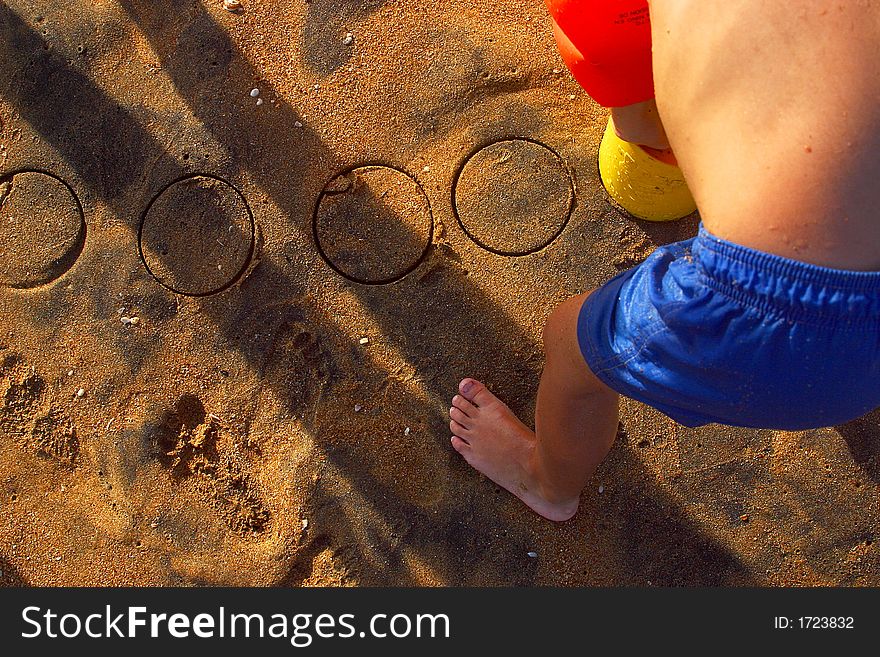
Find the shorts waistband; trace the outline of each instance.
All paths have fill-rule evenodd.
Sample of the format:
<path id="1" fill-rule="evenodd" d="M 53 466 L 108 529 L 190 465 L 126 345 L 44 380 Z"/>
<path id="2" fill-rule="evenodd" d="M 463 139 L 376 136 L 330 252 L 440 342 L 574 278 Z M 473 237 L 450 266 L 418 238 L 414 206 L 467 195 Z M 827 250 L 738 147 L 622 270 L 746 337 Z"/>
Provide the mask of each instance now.
<path id="1" fill-rule="evenodd" d="M 691 244 L 691 254 L 701 273 L 706 285 L 744 305 L 794 321 L 833 325 L 844 324 L 867 329 L 880 330 L 880 272 L 871 272 L 840 270 L 815 265 L 752 249 L 717 237 L 708 232 L 701 222 L 698 234 Z"/>

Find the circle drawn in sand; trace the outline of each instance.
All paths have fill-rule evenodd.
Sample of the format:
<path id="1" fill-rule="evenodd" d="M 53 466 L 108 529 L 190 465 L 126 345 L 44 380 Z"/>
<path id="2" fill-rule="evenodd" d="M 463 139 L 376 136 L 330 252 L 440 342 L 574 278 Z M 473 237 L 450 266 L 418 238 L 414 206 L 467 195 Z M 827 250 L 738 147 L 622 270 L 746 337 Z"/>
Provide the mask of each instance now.
<path id="1" fill-rule="evenodd" d="M 550 244 L 563 230 L 574 207 L 574 187 L 571 176 L 561 157 L 547 146 L 535 141 L 520 138 L 494 142 L 478 150 L 468 157 L 457 175 L 453 189 L 453 207 L 460 225 L 470 238 L 483 248 L 500 255 L 520 256 L 532 253 Z"/>
<path id="2" fill-rule="evenodd" d="M 86 230 L 82 206 L 70 186 L 58 177 L 42 171 L 26 170 L 8 174 L 0 178 L 0 251 L 5 257 L 0 258 L 0 285 L 21 289 L 33 288 L 57 279 L 70 269 L 82 251 L 85 242 Z"/>
<path id="3" fill-rule="evenodd" d="M 334 270 L 354 282 L 369 284 L 384 284 L 397 281 L 416 268 L 429 249 L 433 231 L 433 219 L 427 195 L 417 181 L 403 171 L 383 165 L 366 165 L 347 170 L 329 181 L 320 194 L 314 215 L 313 230 L 319 252 Z"/>
<path id="4" fill-rule="evenodd" d="M 143 262 L 149 272 L 159 283 L 177 293 L 189 296 L 205 296 L 223 291 L 237 281 L 247 269 L 254 252 L 254 223 L 251 211 L 244 197 L 235 187 L 223 180 L 209 175 L 194 175 L 173 182 L 164 188 L 149 204 L 144 214 L 139 231 L 139 246 Z"/>

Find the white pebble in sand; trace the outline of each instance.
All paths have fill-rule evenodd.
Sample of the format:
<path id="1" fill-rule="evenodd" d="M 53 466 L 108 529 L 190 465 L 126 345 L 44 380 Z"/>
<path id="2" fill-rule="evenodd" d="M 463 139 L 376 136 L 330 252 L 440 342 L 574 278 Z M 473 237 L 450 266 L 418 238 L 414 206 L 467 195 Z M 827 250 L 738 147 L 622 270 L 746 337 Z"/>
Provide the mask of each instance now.
<path id="1" fill-rule="evenodd" d="M 360 339 L 359 342 L 362 345 L 364 345 L 369 343 L 369 339 L 368 337 L 364 337 Z"/>
<path id="2" fill-rule="evenodd" d="M 299 121 L 295 121 L 294 123 L 294 127 L 298 128 L 302 128 L 303 127 L 303 123 Z"/>
<path id="3" fill-rule="evenodd" d="M 347 33 L 344 38 L 343 40 L 343 44 L 345 45 L 349 45 L 353 44 L 354 38 L 352 33 Z"/>
<path id="4" fill-rule="evenodd" d="M 260 90 L 256 88 L 255 88 L 251 90 L 250 95 L 253 98 L 257 98 L 260 94 Z"/>
<path id="5" fill-rule="evenodd" d="M 535 558 L 539 555 L 535 552 L 533 551 L 531 551 L 527 553 L 527 556 L 531 558 Z"/>
<path id="6" fill-rule="evenodd" d="M 256 102 L 257 107 L 258 106 L 260 106 L 263 104 L 263 100 L 262 98 L 258 98 Z"/>
<path id="7" fill-rule="evenodd" d="M 354 410 L 356 412 L 360 412 L 363 408 L 362 406 L 358 404 L 359 405 L 355 405 Z"/>
<path id="8" fill-rule="evenodd" d="M 135 325 L 139 324 L 139 318 L 135 316 L 130 318 L 130 323 L 131 325 Z"/>
<path id="9" fill-rule="evenodd" d="M 82 398 L 85 394 L 85 390 L 82 388 L 81 388 L 77 390 L 76 395 L 78 398 Z"/>

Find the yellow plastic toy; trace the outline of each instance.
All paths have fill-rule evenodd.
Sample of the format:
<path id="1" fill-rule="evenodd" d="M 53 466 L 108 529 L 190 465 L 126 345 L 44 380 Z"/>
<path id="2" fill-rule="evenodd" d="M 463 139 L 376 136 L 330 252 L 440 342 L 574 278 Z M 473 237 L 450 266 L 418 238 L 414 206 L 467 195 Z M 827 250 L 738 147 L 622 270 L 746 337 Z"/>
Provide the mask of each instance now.
<path id="1" fill-rule="evenodd" d="M 682 218 L 696 211 L 696 205 L 680 168 L 654 158 L 637 145 L 620 139 L 615 132 L 613 121 L 610 117 L 599 150 L 599 169 L 601 180 L 611 198 L 628 213 L 638 218 L 651 221 L 668 221 Z"/>

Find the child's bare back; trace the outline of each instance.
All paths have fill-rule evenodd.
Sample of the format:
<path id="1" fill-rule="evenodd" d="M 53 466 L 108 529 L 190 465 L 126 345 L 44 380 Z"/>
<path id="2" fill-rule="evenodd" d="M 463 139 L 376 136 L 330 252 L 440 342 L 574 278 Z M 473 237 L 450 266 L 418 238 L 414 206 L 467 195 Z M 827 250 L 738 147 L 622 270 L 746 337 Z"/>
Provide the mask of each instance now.
<path id="1" fill-rule="evenodd" d="M 828 267 L 855 270 L 880 270 L 880 235 L 877 218 L 880 196 L 880 67 L 876 46 L 880 43 L 880 7 L 866 2 L 827 2 L 771 3 L 755 0 L 722 3 L 699 0 L 654 0 L 650 2 L 656 99 L 663 124 L 707 227 L 715 235 L 753 248 Z"/>

